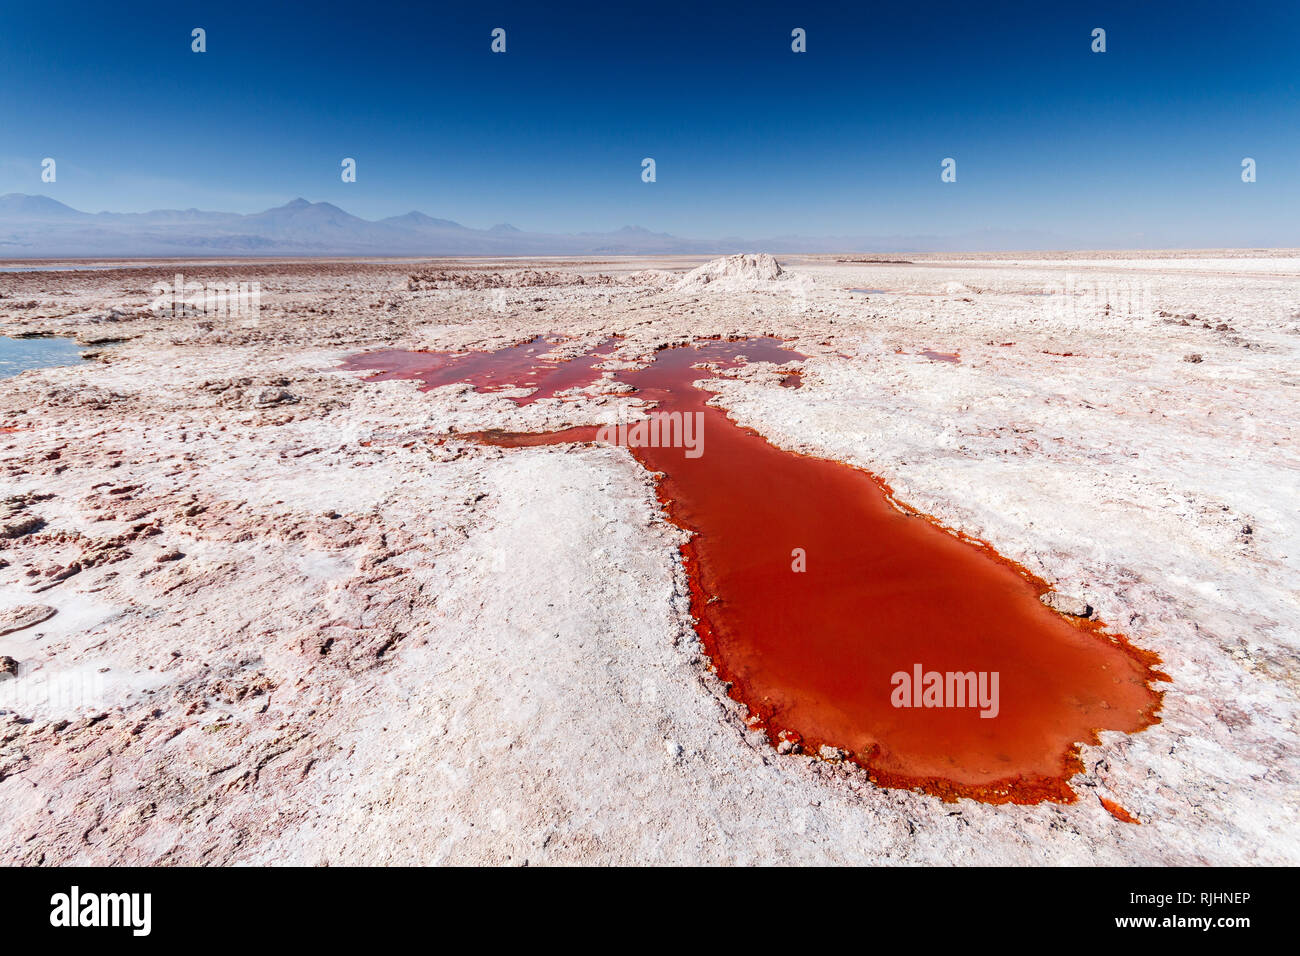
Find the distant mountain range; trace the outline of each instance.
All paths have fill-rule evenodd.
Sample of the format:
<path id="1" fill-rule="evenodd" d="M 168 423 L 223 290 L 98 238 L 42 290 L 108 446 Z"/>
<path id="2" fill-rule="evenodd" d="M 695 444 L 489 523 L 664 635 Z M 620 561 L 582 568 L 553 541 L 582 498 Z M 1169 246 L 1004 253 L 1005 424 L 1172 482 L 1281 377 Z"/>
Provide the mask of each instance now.
<path id="1" fill-rule="evenodd" d="M 359 218 L 330 203 L 295 199 L 284 205 L 253 214 L 212 212 L 193 209 L 135 213 L 84 213 L 46 196 L 12 193 L 0 196 L 0 258 L 76 257 L 305 256 L 494 256 L 720 254 L 759 250 L 779 253 L 973 251 L 1078 248 L 1059 238 L 1040 233 L 988 232 L 949 237 L 924 236 L 830 237 L 780 236 L 762 239 L 687 239 L 630 225 L 610 233 L 553 234 L 524 231 L 505 223 L 479 230 L 416 211 L 375 221 Z"/>

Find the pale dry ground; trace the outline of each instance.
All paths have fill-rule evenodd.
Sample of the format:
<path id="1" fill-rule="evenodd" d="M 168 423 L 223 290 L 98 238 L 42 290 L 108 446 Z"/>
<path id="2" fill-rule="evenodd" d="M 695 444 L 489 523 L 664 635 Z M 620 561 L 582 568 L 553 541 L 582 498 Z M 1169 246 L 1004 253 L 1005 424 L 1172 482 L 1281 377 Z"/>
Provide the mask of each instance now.
<path id="1" fill-rule="evenodd" d="M 532 267 L 615 280 L 483 291 L 408 287 L 416 263 L 254 263 L 72 273 L 0 274 L 0 332 L 55 331 L 98 343 L 99 361 L 0 381 L 0 460 L 4 493 L 0 609 L 42 603 L 55 616 L 0 638 L 19 675 L 0 682 L 0 863 L 706 862 L 711 863 L 1299 863 L 1296 714 L 1300 464 L 1295 451 L 1300 319 L 1300 255 L 1219 253 L 921 258 L 910 264 L 843 263 L 832 257 L 783 258 L 789 277 L 679 291 L 657 268 L 682 272 L 700 260 L 545 261 Z M 1075 805 L 993 806 L 876 788 L 834 764 L 772 752 L 710 677 L 690 627 L 675 530 L 659 517 L 649 479 L 623 450 L 581 446 L 502 451 L 444 439 L 454 429 L 535 429 L 611 419 L 620 399 L 578 395 L 525 407 L 455 386 L 420 394 L 411 382 L 367 383 L 336 364 L 364 346 L 493 347 L 542 332 L 570 334 L 573 350 L 619 331 L 627 354 L 694 335 L 779 333 L 809 355 L 801 390 L 779 388 L 773 368 L 759 364 L 718 388 L 731 414 L 783 446 L 852 461 L 886 477 L 902 499 L 996 545 L 1162 656 L 1170 676 L 1162 724 L 1085 749 Z M 150 286 L 180 270 L 198 281 L 261 281 L 260 319 L 153 317 Z M 528 268 L 530 263 L 439 262 L 451 272 Z M 1104 795 L 1141 817 L 1141 826 L 1120 824 L 1098 804 Z M 1070 281 L 1078 294 L 1054 314 L 1042 292 Z M 962 353 L 956 366 L 919 357 L 921 348 Z"/>

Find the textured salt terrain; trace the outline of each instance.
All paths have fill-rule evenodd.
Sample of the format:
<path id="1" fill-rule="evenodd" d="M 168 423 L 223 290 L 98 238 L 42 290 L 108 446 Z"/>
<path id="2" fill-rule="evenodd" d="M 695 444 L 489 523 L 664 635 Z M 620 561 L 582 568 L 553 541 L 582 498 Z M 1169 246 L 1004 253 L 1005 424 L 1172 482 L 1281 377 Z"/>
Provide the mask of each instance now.
<path id="1" fill-rule="evenodd" d="M 1296 400 L 1300 351 L 1300 257 L 1284 254 L 992 256 L 886 264 L 785 257 L 774 279 L 716 267 L 707 282 L 682 280 L 702 259 L 399 263 L 285 262 L 0 275 L 0 333 L 69 333 L 99 355 L 82 366 L 29 371 L 0 383 L 0 622 L 40 621 L 1 635 L 0 676 L 0 860 L 7 863 L 454 862 L 604 862 L 1297 863 L 1297 651 L 1300 574 Z M 455 431 L 541 430 L 615 419 L 624 399 L 595 388 L 525 405 L 455 384 L 421 393 L 412 381 L 367 382 L 338 364 L 368 348 L 497 348 L 545 333 L 566 334 L 565 355 L 621 333 L 625 355 L 698 335 L 784 335 L 808 358 L 796 391 L 774 366 L 755 364 L 714 385 L 730 415 L 782 446 L 860 464 L 889 481 L 901 500 L 993 545 L 1161 656 L 1170 676 L 1160 725 L 1084 748 L 1077 804 L 998 807 L 876 788 L 841 764 L 774 752 L 710 675 L 691 628 L 676 529 L 660 517 L 649 478 L 623 449 L 577 446 L 503 450 L 455 440 Z M 182 270 L 190 282 L 260 281 L 261 316 L 162 318 L 147 312 L 151 286 Z M 1101 797 L 1136 815 L 1138 827 L 1114 819 Z M 961 355 L 960 363 L 927 360 L 924 350 Z"/>

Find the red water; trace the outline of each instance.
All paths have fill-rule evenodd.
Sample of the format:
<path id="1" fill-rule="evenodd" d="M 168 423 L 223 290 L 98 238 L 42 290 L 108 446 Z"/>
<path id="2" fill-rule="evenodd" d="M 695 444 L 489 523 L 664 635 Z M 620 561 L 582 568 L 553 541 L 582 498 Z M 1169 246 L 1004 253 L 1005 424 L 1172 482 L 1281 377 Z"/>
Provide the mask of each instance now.
<path id="1" fill-rule="evenodd" d="M 1118 820 L 1122 822 L 1136 825 L 1140 825 L 1140 821 L 1134 817 L 1124 808 L 1118 804 L 1104 797 L 1099 797 L 1100 802 L 1107 811 Z"/>
<path id="2" fill-rule="evenodd" d="M 960 363 L 960 353 L 945 353 L 927 349 L 920 352 L 921 355 L 931 360 L 953 363 Z"/>
<path id="3" fill-rule="evenodd" d="M 1158 660 L 1092 623 L 1063 618 L 1037 600 L 1048 586 L 982 543 L 960 537 L 897 504 L 885 483 L 848 465 L 780 450 L 706 403 L 711 393 L 692 384 L 714 374 L 695 366 L 704 361 L 731 368 L 745 360 L 784 363 L 804 357 L 768 338 L 662 349 L 642 368 L 615 373 L 660 411 L 703 415 L 702 455 L 689 458 L 682 448 L 630 447 L 629 452 L 648 470 L 662 473 L 657 493 L 671 521 L 695 534 L 683 551 L 698 632 L 718 674 L 757 718 L 773 743 L 793 739 L 814 753 L 823 745 L 841 749 L 881 785 L 922 789 L 948 799 L 963 795 L 991 802 L 1073 801 L 1069 778 L 1082 769 L 1076 748 L 1103 729 L 1136 732 L 1156 722 L 1161 696 L 1151 685 L 1166 678 L 1151 668 Z M 912 673 L 920 671 L 998 674 L 997 716 L 981 717 L 978 707 L 896 706 L 895 675 Z M 482 433 L 477 440 L 508 447 L 596 440 L 595 426 L 548 434 Z M 518 379 L 527 356 L 516 348 L 482 357 L 473 367 L 485 382 Z M 402 366 L 412 378 L 427 355 Z"/>
<path id="4" fill-rule="evenodd" d="M 532 339 L 492 352 L 415 352 L 399 350 L 380 350 L 352 357 L 343 364 L 345 369 L 375 372 L 371 380 L 418 379 L 429 389 L 455 383 L 467 383 L 485 392 L 527 388 L 534 389 L 530 395 L 510 399 L 522 406 L 571 388 L 586 386 L 601 377 L 593 367 L 607 358 L 618 344 L 617 338 L 612 338 L 581 355 L 565 361 L 548 356 L 562 341 L 559 337 L 540 335 Z"/>

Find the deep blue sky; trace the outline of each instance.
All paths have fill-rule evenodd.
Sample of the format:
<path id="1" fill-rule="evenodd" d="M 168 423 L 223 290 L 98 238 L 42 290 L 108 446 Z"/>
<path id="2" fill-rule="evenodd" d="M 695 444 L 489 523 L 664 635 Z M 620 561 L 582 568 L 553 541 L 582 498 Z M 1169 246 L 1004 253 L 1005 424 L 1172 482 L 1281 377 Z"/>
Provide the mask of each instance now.
<path id="1" fill-rule="evenodd" d="M 610 230 L 630 223 L 688 236 L 960 234 L 980 230 L 1037 230 L 1092 245 L 1300 245 L 1300 3 L 1022 3 L 670 4 L 464 4 L 169 2 L 149 3 L 15 2 L 0 11 L 0 192 L 43 193 L 89 211 L 192 207 L 252 212 L 304 195 L 372 219 L 414 209 L 481 227 L 504 221 L 539 231 Z M 345 155 L 358 159 L 358 182 L 342 184 L 338 164 Z M 508 30 L 508 53 L 492 55 L 489 32 L 498 25 Z M 1246 155 L 1258 161 L 1258 183 L 1242 184 L 1239 164 Z M 790 30 L 798 25 L 808 32 L 808 53 L 790 52 Z M 207 28 L 208 53 L 190 53 L 190 29 Z M 58 159 L 58 183 L 40 182 L 40 159 Z M 940 160 L 958 159 L 958 183 L 940 183 Z M 1090 53 L 1092 28 L 1108 30 L 1108 53 Z M 641 183 L 640 160 L 657 159 L 658 182 Z"/>

